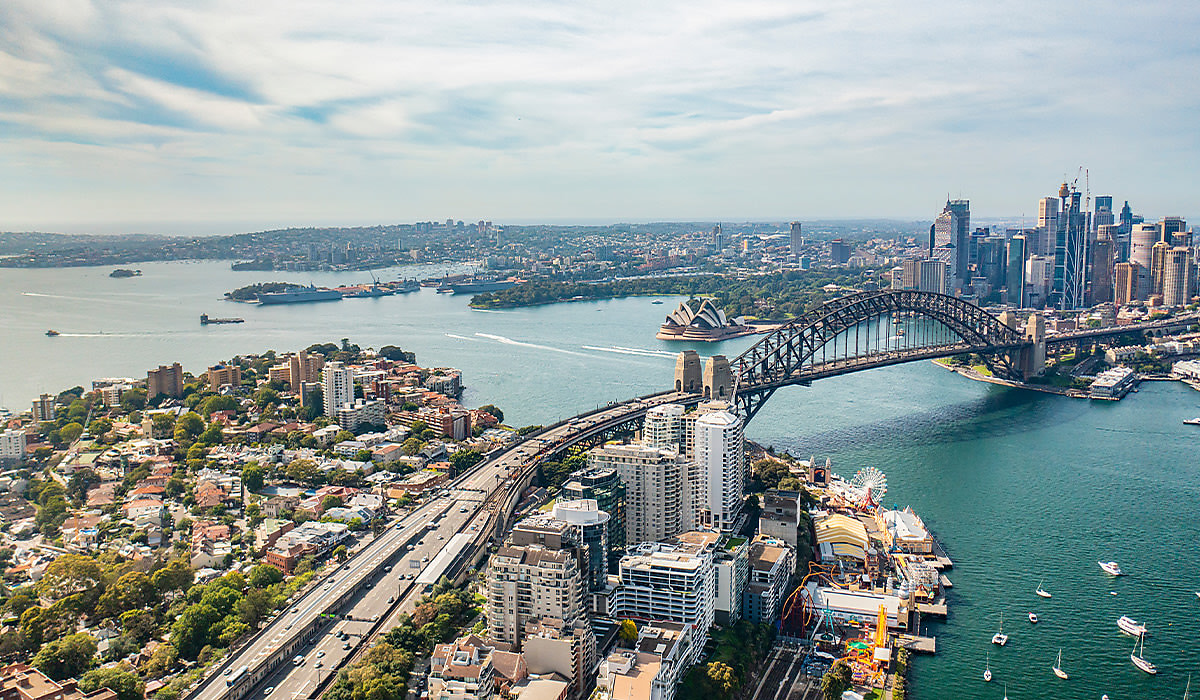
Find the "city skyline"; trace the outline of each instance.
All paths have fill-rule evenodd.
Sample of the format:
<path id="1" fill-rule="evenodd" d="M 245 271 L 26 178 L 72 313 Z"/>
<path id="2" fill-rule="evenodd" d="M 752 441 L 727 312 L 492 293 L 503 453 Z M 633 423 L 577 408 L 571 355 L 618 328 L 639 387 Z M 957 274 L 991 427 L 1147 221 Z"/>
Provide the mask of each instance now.
<path id="1" fill-rule="evenodd" d="M 1200 11 L 1190 5 L 1102 6 L 1034 21 L 1042 7 L 892 7 L 874 2 L 836 8 L 758 3 L 726 7 L 600 7 L 583 10 L 545 4 L 313 7 L 290 13 L 216 3 L 198 7 L 14 2 L 0 9 L 0 84 L 5 217 L 0 229 L 78 232 L 229 232 L 294 225 L 350 225 L 446 216 L 512 221 L 932 218 L 942 196 L 971 199 L 976 218 L 1036 216 L 1037 202 L 1082 165 L 1091 169 L 1092 192 L 1128 201 L 1149 220 L 1173 214 L 1192 217 L 1187 179 L 1159 165 L 1164 154 L 1185 162 L 1200 146 L 1190 122 L 1197 98 L 1177 88 L 1198 71 L 1195 53 L 1181 51 L 1200 24 Z"/>

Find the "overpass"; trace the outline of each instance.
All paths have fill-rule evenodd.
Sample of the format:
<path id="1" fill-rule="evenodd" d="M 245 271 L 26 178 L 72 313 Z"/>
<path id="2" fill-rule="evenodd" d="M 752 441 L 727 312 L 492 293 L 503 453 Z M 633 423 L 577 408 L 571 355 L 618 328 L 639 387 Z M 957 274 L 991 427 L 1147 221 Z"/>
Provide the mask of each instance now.
<path id="1" fill-rule="evenodd" d="M 1044 320 L 1035 313 L 1020 330 L 1011 311 L 997 317 L 970 303 L 946 295 L 913 291 L 890 290 L 852 294 L 829 302 L 770 333 L 732 361 L 714 355 L 702 369 L 696 352 L 684 351 L 677 360 L 674 389 L 604 406 L 543 428 L 510 447 L 497 451 L 453 481 L 436 497 L 405 514 L 356 553 L 349 561 L 312 584 L 266 625 L 236 648 L 184 695 L 189 700 L 240 700 L 259 688 L 276 688 L 280 700 L 318 697 L 337 668 L 354 660 L 422 596 L 425 587 L 406 575 L 405 564 L 424 573 L 437 562 L 422 583 L 441 573 L 458 582 L 466 578 L 508 531 L 523 492 L 532 484 L 541 462 L 578 446 L 592 445 L 638 427 L 651 407 L 670 403 L 695 404 L 708 398 L 729 401 L 748 422 L 778 388 L 878 367 L 968 353 L 983 354 L 992 370 L 1004 377 L 1025 379 L 1043 370 L 1047 345 L 1085 342 L 1123 334 L 1160 330 L 1194 322 L 1196 315 L 1110 329 L 1092 329 L 1046 337 Z M 457 536 L 453 543 L 457 553 L 437 560 L 436 555 Z M 313 652 L 319 660 L 292 664 L 292 659 Z M 347 636 L 344 644 L 335 640 L 335 634 Z M 394 565 L 402 571 L 387 577 Z"/>

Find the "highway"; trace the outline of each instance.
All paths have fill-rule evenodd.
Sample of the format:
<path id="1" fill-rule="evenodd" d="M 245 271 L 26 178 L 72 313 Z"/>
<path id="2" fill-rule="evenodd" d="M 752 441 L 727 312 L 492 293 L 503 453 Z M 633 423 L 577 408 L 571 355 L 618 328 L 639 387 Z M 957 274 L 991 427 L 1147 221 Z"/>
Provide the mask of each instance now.
<path id="1" fill-rule="evenodd" d="M 425 591 L 416 580 L 457 533 L 472 535 L 461 557 L 443 557 L 451 580 L 468 569 L 506 529 L 521 493 L 528 487 L 541 460 L 644 416 L 649 407 L 672 402 L 696 403 L 698 396 L 671 392 L 652 395 L 606 406 L 548 427 L 460 475 L 423 505 L 394 519 L 387 529 L 359 549 L 344 565 L 330 571 L 273 618 L 267 626 L 217 666 L 184 696 L 190 700 L 236 700 L 269 696 L 285 700 L 313 697 L 330 674 L 362 652 L 376 637 L 392 627 L 400 614 L 410 612 Z"/>

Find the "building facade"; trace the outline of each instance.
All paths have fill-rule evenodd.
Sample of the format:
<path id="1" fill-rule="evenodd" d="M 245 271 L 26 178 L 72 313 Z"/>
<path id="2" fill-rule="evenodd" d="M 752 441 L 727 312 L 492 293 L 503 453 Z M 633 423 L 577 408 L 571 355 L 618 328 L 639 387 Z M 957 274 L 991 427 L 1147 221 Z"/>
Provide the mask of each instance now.
<path id="1" fill-rule="evenodd" d="M 181 365 L 177 362 L 169 366 L 160 366 L 156 369 L 147 371 L 147 398 L 152 398 L 159 395 L 175 398 L 182 396 L 183 390 L 183 373 Z"/>
<path id="2" fill-rule="evenodd" d="M 490 637 L 519 647 L 527 623 L 543 618 L 556 618 L 566 623 L 581 619 L 586 613 L 584 595 L 585 587 L 576 559 L 568 552 L 551 550 L 538 545 L 522 546 L 503 546 L 492 556 L 488 566 L 485 609 Z"/>
<path id="3" fill-rule="evenodd" d="M 336 412 L 338 408 L 353 401 L 354 393 L 353 371 L 339 362 L 330 362 L 324 368 L 322 374 L 324 411 L 327 416 L 336 418 Z"/>

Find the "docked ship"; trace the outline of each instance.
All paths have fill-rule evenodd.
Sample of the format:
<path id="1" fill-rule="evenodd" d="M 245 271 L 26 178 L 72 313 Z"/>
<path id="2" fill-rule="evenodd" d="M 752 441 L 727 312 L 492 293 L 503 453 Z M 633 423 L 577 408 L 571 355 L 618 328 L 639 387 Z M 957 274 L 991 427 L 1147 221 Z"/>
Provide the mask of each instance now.
<path id="1" fill-rule="evenodd" d="M 745 325 L 743 318 L 728 319 L 723 310 L 718 308 L 711 299 L 701 299 L 695 309 L 692 305 L 695 300 L 683 301 L 677 309 L 667 316 L 656 336 L 659 340 L 679 340 L 714 342 L 756 333 L 755 328 Z"/>
<path id="2" fill-rule="evenodd" d="M 245 322 L 243 318 L 224 318 L 210 317 L 206 314 L 200 314 L 200 325 L 209 325 L 236 324 Z"/>
<path id="3" fill-rule="evenodd" d="M 257 297 L 259 304 L 268 305 L 300 303 L 340 300 L 344 297 L 338 290 L 324 288 L 318 288 L 313 285 L 306 287 L 298 286 L 285 291 L 261 293 Z"/>
<path id="4" fill-rule="evenodd" d="M 406 279 L 390 283 L 390 286 L 394 293 L 401 294 L 409 293 L 420 289 L 422 285 L 417 279 Z"/>

